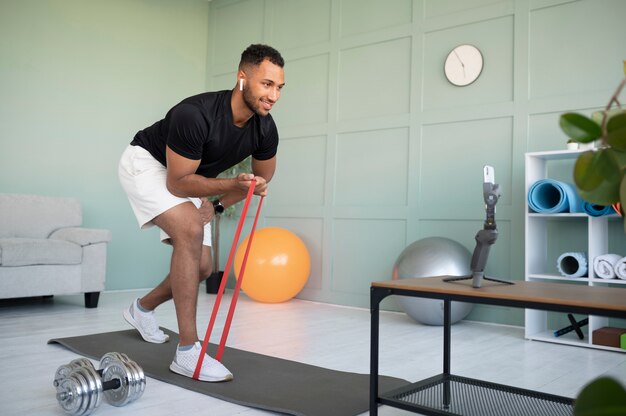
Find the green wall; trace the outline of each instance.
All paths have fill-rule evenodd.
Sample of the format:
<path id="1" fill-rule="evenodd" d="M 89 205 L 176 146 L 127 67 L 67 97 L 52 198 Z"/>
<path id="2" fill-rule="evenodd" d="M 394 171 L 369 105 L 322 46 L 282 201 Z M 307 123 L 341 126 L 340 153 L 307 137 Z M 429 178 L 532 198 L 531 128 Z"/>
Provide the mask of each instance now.
<path id="1" fill-rule="evenodd" d="M 83 204 L 85 226 L 112 229 L 113 238 L 108 250 L 107 290 L 154 286 L 168 271 L 169 249 L 159 242 L 157 231 L 140 232 L 117 178 L 117 164 L 123 150 L 138 130 L 157 121 L 177 100 L 206 89 L 206 68 L 209 4 L 205 1 L 133 0 L 0 0 L 0 171 L 0 192 L 27 193 L 79 197 Z"/>
<path id="2" fill-rule="evenodd" d="M 626 1 L 365 0 L 215 0 L 210 3 L 209 84 L 211 88 L 231 88 L 235 81 L 234 64 L 237 52 L 252 42 L 262 41 L 277 47 L 286 59 L 286 88 L 273 111 L 281 136 L 277 172 L 264 207 L 265 225 L 284 226 L 296 232 L 307 243 L 313 259 L 312 274 L 300 297 L 318 301 L 363 306 L 369 304 L 369 282 L 389 278 L 395 259 L 409 243 L 427 236 L 450 237 L 473 251 L 475 234 L 484 220 L 482 193 L 482 166 L 492 164 L 502 191 L 497 213 L 500 236 L 490 255 L 488 274 L 510 279 L 523 279 L 524 221 L 524 152 L 565 148 L 565 139 L 558 126 L 558 115 L 565 110 L 590 111 L 605 105 L 623 75 L 621 61 L 626 58 L 625 29 Z M 472 43 L 481 49 L 486 63 L 482 74 L 474 84 L 459 89 L 444 80 L 443 62 L 454 45 Z M 513 324 L 523 323 L 522 310 L 477 306 L 469 318 Z M 385 306 L 395 308 L 394 301 Z"/>
<path id="3" fill-rule="evenodd" d="M 286 88 L 273 112 L 281 135 L 278 171 L 264 206 L 263 225 L 289 227 L 307 243 L 312 257 L 312 274 L 300 298 L 349 305 L 368 306 L 370 281 L 388 279 L 395 260 L 404 247 L 419 238 L 437 235 L 455 239 L 472 251 L 474 234 L 482 225 L 484 215 L 481 189 L 482 165 L 492 163 L 503 192 L 498 208 L 499 241 L 492 251 L 487 273 L 516 280 L 523 277 L 524 152 L 565 148 L 565 139 L 558 127 L 558 114 L 569 109 L 589 112 L 605 105 L 622 75 L 621 61 L 626 58 L 623 23 L 626 1 L 492 0 L 211 0 L 0 0 L 0 191 L 76 196 L 83 200 L 86 226 L 112 229 L 106 286 L 109 290 L 154 286 L 168 270 L 169 249 L 157 242 L 157 231 L 139 232 L 116 175 L 118 157 L 135 132 L 158 119 L 178 100 L 206 89 L 233 88 L 239 54 L 249 43 L 264 42 L 279 48 L 286 60 Z M 475 43 L 483 52 L 486 67 L 477 82 L 465 88 L 452 87 L 443 76 L 443 63 L 449 50 L 461 43 Z M 470 318 L 512 324 L 522 324 L 522 311 L 477 306 Z M 232 238 L 233 221 L 224 221 L 222 265 Z"/>

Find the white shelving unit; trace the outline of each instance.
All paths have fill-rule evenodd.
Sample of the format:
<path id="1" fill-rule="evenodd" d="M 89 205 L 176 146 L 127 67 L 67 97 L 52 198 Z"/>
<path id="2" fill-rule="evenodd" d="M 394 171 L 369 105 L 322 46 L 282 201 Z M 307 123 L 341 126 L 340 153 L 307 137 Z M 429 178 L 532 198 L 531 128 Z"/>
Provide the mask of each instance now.
<path id="1" fill-rule="evenodd" d="M 583 213 L 570 213 L 548 214 L 535 213 L 528 207 L 528 189 L 537 181 L 548 177 L 548 164 L 553 161 L 565 161 L 573 166 L 581 151 L 565 150 L 561 151 L 553 151 L 526 153 L 525 158 L 525 209 L 525 281 L 559 281 L 593 286 L 600 285 L 605 286 L 610 283 L 617 290 L 626 289 L 626 280 L 616 279 L 605 280 L 595 277 L 592 262 L 595 257 L 609 252 L 608 235 L 608 225 L 611 220 L 622 220 L 616 215 L 593 217 Z M 548 258 L 549 224 L 553 221 L 566 221 L 586 223 L 587 233 L 587 248 L 589 268 L 588 277 L 578 278 L 568 278 L 554 272 L 557 258 Z M 585 338 L 581 341 L 574 331 L 556 338 L 553 332 L 558 329 L 549 327 L 548 312 L 536 310 L 525 309 L 525 335 L 527 339 L 616 351 L 626 352 L 624 349 L 600 346 L 593 344 L 592 334 L 594 330 L 608 325 L 608 318 L 590 315 Z"/>

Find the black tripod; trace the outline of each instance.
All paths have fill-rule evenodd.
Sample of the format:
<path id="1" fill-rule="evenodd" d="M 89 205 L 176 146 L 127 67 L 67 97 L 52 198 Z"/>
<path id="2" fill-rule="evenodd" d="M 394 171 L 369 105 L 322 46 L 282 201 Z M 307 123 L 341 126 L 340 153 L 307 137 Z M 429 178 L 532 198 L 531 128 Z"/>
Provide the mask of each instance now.
<path id="1" fill-rule="evenodd" d="M 514 284 L 513 282 L 484 276 L 484 271 L 491 246 L 496 242 L 498 235 L 495 219 L 495 207 L 500 196 L 499 189 L 499 185 L 487 178 L 487 172 L 489 168 L 492 176 L 493 169 L 489 166 L 485 166 L 485 181 L 483 184 L 483 193 L 486 206 L 486 218 L 483 229 L 478 231 L 475 237 L 476 244 L 471 261 L 471 275 L 445 278 L 444 281 L 451 282 L 472 279 L 472 284 L 474 288 L 481 288 L 482 279 L 507 284 Z"/>

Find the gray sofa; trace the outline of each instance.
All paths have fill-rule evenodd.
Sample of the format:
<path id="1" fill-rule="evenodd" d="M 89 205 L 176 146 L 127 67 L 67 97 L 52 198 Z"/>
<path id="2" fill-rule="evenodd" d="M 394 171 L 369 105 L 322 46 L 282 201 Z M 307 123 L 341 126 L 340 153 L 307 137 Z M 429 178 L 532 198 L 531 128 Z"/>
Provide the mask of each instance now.
<path id="1" fill-rule="evenodd" d="M 32 195 L 0 194 L 0 299 L 68 294 L 84 293 L 86 308 L 97 308 L 100 291 L 104 290 L 105 284 L 107 243 L 111 240 L 111 231 L 101 229 L 82 228 L 82 208 L 79 200 L 75 198 L 51 197 Z"/>

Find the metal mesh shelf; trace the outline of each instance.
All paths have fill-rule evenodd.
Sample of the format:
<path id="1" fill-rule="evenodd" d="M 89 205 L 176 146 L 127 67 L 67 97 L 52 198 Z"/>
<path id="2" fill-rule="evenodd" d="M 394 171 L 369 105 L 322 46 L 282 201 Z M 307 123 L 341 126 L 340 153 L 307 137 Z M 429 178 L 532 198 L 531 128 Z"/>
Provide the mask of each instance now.
<path id="1" fill-rule="evenodd" d="M 425 415 L 514 416 L 571 416 L 573 412 L 573 399 L 473 379 L 459 376 L 442 374 L 380 396 L 380 402 L 409 410 L 418 411 Z M 447 401 L 449 406 L 443 405 Z"/>

